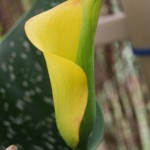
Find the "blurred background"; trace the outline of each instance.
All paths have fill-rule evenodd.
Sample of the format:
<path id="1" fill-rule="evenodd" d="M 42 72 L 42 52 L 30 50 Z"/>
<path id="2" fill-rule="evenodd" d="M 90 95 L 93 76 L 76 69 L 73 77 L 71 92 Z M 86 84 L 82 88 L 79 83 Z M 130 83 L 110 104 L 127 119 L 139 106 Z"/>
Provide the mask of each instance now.
<path id="1" fill-rule="evenodd" d="M 138 58 L 133 55 L 130 40 L 124 41 L 116 41 L 110 44 L 104 45 L 96 45 L 95 50 L 95 84 L 97 96 L 102 106 L 104 114 L 105 124 L 105 135 L 101 145 L 99 146 L 98 150 L 149 150 L 150 148 L 148 143 L 150 142 L 150 105 L 148 89 L 139 63 Z M 30 8 L 34 0 L 0 0 L 0 42 L 12 29 L 12 28 L 18 21 Z M 102 7 L 101 16 L 116 14 L 123 10 L 119 0 L 104 0 Z M 6 98 L 7 100 L 6 92 L 3 83 L 0 81 L 0 100 L 2 104 Z M 0 74 L 4 69 L 13 70 L 11 66 L 6 66 L 0 60 Z M 5 126 L 7 127 L 9 123 L 6 119 L 3 125 L 0 122 L 0 135 Z M 0 147 L 1 149 L 11 143 L 1 140 L 6 136 L 0 137 L 1 144 L 6 145 Z M 39 146 L 34 146 L 30 148 L 33 150 L 40 150 Z M 24 102 L 20 101 L 17 103 L 18 107 L 22 107 Z M 40 94 L 41 89 L 36 86 L 35 91 Z M 24 54 L 22 54 L 21 57 L 27 61 L 28 57 Z M 49 96 L 45 97 L 45 99 L 48 103 L 51 103 Z M 35 69 L 41 69 L 39 64 L 35 64 Z M 28 83 L 24 81 L 23 85 L 28 88 Z M 52 2 L 51 6 L 55 6 L 57 3 Z M 9 43 L 10 46 L 14 46 L 13 42 Z M 60 150 L 64 148 L 53 148 L 53 149 Z M 12 76 L 8 77 L 12 79 L 15 78 L 12 74 Z M 1 75 L 0 80 L 5 79 Z M 32 97 L 32 93 L 26 93 Z M 55 142 L 51 140 L 52 146 Z M 13 132 L 13 126 L 12 129 L 8 132 Z M 39 80 L 44 77 L 39 76 Z M 21 145 L 18 148 L 23 149 Z M 7 109 L 7 105 L 5 102 L 5 106 Z M 27 43 L 24 43 L 27 48 Z M 15 58 L 15 53 L 13 55 Z M 30 149 L 29 147 L 25 149 Z M 0 119 L 2 120 L 2 116 Z M 45 150 L 49 148 L 45 148 Z M 50 120 L 46 121 L 49 122 Z"/>

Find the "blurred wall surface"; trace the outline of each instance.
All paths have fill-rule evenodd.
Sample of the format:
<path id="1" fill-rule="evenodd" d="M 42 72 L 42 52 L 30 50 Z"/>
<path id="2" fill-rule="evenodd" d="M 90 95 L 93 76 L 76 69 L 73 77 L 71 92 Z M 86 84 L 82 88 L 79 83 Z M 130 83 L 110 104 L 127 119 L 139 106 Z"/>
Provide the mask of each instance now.
<path id="1" fill-rule="evenodd" d="M 23 6 L 21 0 L 0 0 L 0 23 L 2 27 L 2 34 L 6 33 L 15 22 L 23 13 L 24 11 Z"/>

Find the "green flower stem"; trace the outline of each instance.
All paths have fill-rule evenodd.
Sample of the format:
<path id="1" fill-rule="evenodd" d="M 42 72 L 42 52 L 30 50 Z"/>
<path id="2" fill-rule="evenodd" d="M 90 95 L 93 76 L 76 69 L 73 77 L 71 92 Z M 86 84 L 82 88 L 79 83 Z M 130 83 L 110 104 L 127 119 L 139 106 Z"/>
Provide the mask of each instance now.
<path id="1" fill-rule="evenodd" d="M 94 72 L 94 40 L 97 24 L 99 16 L 99 13 L 101 5 L 101 0 L 84 0 L 81 2 L 85 4 L 81 5 L 84 7 L 83 16 L 83 20 L 81 28 L 81 32 L 80 37 L 78 50 L 77 57 L 76 61 L 79 66 L 83 69 L 87 76 L 88 84 L 88 102 L 85 114 L 81 125 L 80 132 L 80 139 L 79 148 L 81 144 L 82 145 L 86 145 L 87 139 L 93 127 L 93 124 L 96 117 L 96 104 L 95 99 L 96 99 L 95 95 Z"/>

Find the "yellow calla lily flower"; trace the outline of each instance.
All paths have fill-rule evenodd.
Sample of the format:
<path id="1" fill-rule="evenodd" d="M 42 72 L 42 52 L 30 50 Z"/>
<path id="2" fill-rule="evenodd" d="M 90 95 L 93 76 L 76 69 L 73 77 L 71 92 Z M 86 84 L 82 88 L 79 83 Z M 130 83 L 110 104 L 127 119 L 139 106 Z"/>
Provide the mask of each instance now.
<path id="1" fill-rule="evenodd" d="M 25 30 L 28 37 L 35 46 L 43 52 L 46 62 L 51 83 L 54 100 L 55 113 L 57 126 L 61 135 L 66 142 L 70 147 L 75 148 L 79 143 L 82 136 L 87 134 L 82 130 L 86 125 L 86 120 L 89 119 L 89 128 L 85 129 L 88 135 L 92 129 L 93 122 L 95 118 L 95 101 L 93 69 L 93 61 L 92 57 L 93 45 L 93 41 L 97 23 L 100 5 L 100 0 L 69 0 L 51 9 L 32 18 L 26 22 L 25 26 Z M 86 60 L 82 61 L 84 54 L 88 52 L 89 49 L 90 53 L 85 55 L 85 59 L 89 59 L 87 64 Z M 87 47 L 85 46 L 86 44 L 91 46 Z M 89 19 L 87 15 L 87 14 L 89 14 Z M 94 21 L 92 22 L 89 24 L 90 21 Z M 96 10 L 94 13 L 94 8 Z M 85 22 L 87 24 L 85 27 Z M 89 58 L 89 54 L 91 54 Z M 88 65 L 90 62 L 90 66 Z M 90 36 L 92 37 L 85 37 Z"/>

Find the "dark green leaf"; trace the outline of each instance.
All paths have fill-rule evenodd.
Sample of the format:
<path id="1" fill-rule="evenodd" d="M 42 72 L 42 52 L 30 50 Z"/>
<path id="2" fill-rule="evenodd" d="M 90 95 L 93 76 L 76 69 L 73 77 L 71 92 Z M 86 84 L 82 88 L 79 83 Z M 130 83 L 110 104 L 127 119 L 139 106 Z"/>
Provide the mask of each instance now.
<path id="1" fill-rule="evenodd" d="M 96 116 L 96 120 L 94 124 L 93 130 L 91 136 L 89 137 L 88 144 L 88 148 L 86 149 L 91 150 L 96 150 L 96 149 L 100 143 L 104 135 L 104 122 L 103 113 L 101 108 L 99 104 L 98 103 L 97 101 L 96 110 L 97 108 L 96 114 L 97 112 Z"/>
<path id="2" fill-rule="evenodd" d="M 48 75 L 46 67 L 45 62 L 41 53 L 34 47 L 30 44 L 25 35 L 24 30 L 24 25 L 26 20 L 27 20 L 36 14 L 48 9 L 56 4 L 60 3 L 60 0 L 37 0 L 30 11 L 12 30 L 5 38 L 0 45 L 0 149 L 3 149 L 7 146 L 11 144 L 16 144 L 20 150 L 55 150 L 53 149 L 61 150 L 65 150 L 69 149 L 60 137 L 56 127 L 54 115 L 54 111 Z"/>

